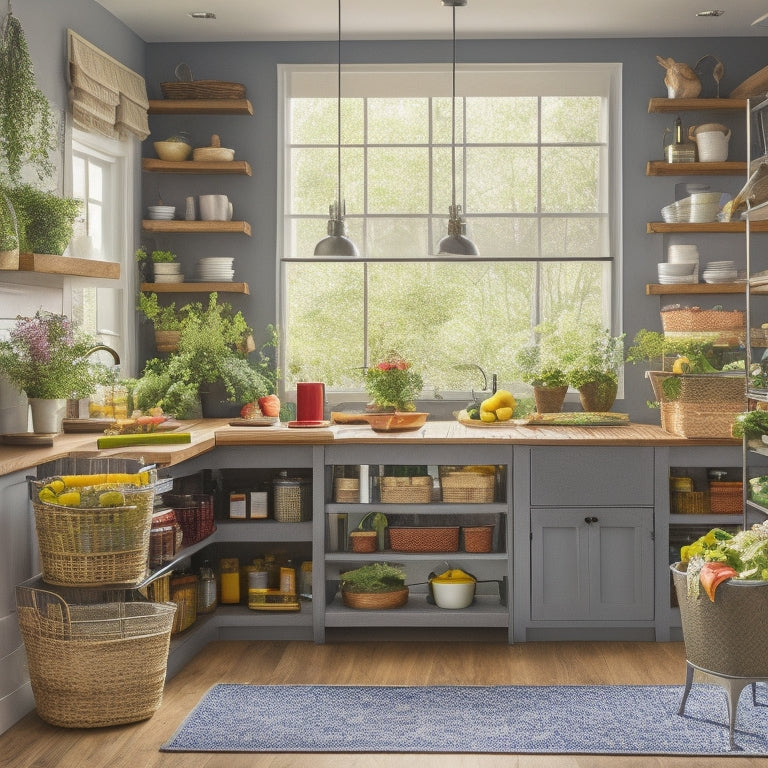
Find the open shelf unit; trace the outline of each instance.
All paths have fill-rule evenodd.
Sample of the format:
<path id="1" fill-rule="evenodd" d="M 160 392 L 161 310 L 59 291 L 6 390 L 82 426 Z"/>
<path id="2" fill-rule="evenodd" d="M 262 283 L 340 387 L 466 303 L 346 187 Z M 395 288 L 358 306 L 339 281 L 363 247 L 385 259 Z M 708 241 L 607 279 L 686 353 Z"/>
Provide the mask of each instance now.
<path id="1" fill-rule="evenodd" d="M 145 292 L 164 293 L 209 293 L 215 291 L 219 293 L 234 293 L 246 295 L 250 293 L 248 284 L 243 282 L 183 282 L 179 283 L 141 283 L 141 291 Z"/>
<path id="2" fill-rule="evenodd" d="M 226 161 L 196 161 L 192 160 L 182 161 L 166 161 L 154 158 L 142 158 L 142 168 L 145 172 L 183 174 L 215 175 L 252 175 L 252 171 L 248 162 L 240 160 Z"/>
<path id="3" fill-rule="evenodd" d="M 251 102 L 247 99 L 161 99 L 157 100 L 149 100 L 148 114 L 153 115 L 186 114 L 249 115 L 254 114 Z"/>
<path id="4" fill-rule="evenodd" d="M 119 279 L 121 270 L 119 263 L 106 261 L 86 259 L 48 254 L 21 253 L 19 257 L 19 264 L 18 271 L 93 278 Z"/>

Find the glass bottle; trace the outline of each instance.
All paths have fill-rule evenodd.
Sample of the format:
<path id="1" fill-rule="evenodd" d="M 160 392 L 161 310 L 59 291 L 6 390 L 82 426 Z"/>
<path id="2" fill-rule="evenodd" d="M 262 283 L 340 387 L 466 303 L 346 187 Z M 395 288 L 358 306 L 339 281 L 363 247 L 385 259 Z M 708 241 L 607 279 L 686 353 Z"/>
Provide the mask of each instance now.
<path id="1" fill-rule="evenodd" d="M 216 609 L 218 601 L 217 596 L 217 582 L 215 572 L 210 564 L 207 560 L 200 569 L 198 587 L 198 599 L 197 610 L 198 614 L 210 613 Z"/>
<path id="2" fill-rule="evenodd" d="M 239 562 L 238 558 L 224 558 L 220 560 L 220 600 L 221 604 L 238 604 L 240 601 L 240 583 Z"/>

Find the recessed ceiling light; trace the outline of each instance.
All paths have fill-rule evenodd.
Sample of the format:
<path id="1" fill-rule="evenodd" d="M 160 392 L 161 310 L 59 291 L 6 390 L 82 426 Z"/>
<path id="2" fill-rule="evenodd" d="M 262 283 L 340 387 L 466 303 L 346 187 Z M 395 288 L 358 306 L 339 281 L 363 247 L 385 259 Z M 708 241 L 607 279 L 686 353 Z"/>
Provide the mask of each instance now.
<path id="1" fill-rule="evenodd" d="M 203 20 L 212 19 L 216 19 L 216 15 L 214 12 L 206 11 L 194 11 L 187 14 L 194 19 L 205 19 Z"/>
<path id="2" fill-rule="evenodd" d="M 751 26 L 756 27 L 764 27 L 768 26 L 768 13 L 766 13 L 754 20 L 751 24 Z"/>
<path id="3" fill-rule="evenodd" d="M 696 15 L 699 17 L 718 17 L 724 15 L 725 11 L 721 9 L 713 9 L 711 10 L 705 10 L 697 12 Z"/>

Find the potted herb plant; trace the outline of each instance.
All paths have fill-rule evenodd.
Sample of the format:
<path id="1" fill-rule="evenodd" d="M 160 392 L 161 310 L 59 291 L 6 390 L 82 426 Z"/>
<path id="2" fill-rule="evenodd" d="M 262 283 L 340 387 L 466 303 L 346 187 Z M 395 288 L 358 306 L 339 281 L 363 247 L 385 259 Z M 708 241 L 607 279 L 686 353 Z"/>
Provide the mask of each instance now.
<path id="1" fill-rule="evenodd" d="M 161 353 L 173 352 L 178 349 L 178 343 L 181 335 L 183 312 L 177 311 L 175 302 L 165 305 L 160 304 L 157 294 L 153 292 L 147 293 L 141 292 L 138 297 L 137 308 L 144 317 L 152 323 L 155 334 L 155 342 L 157 351 Z"/>
<path id="2" fill-rule="evenodd" d="M 60 432 L 61 421 L 66 410 L 66 400 L 86 397 L 95 391 L 96 385 L 109 381 L 109 372 L 105 367 L 90 361 L 89 355 L 97 343 L 94 339 L 77 328 L 66 316 L 40 310 L 32 317 L 18 317 L 8 340 L 0 341 L 0 369 L 14 385 L 25 392 L 31 405 L 34 432 Z"/>
<path id="3" fill-rule="evenodd" d="M 624 361 L 624 334 L 612 336 L 608 330 L 593 325 L 582 332 L 580 342 L 574 349 L 574 357 L 569 363 L 567 374 L 569 384 L 578 390 L 583 410 L 589 412 L 606 412 L 610 410 L 615 400 L 618 388 L 619 373 Z"/>
<path id="4" fill-rule="evenodd" d="M 18 223 L 20 252 L 29 253 L 62 255 L 72 239 L 74 223 L 81 210 L 81 200 L 60 196 L 52 192 L 44 191 L 27 184 L 4 189 L 4 192 L 13 205 Z"/>
<path id="5" fill-rule="evenodd" d="M 163 361 L 156 359 L 148 361 L 141 378 L 136 381 L 134 393 L 138 407 L 144 409 L 158 406 L 179 418 L 187 418 L 198 414 L 202 405 L 202 414 L 207 417 L 236 417 L 242 405 L 274 392 L 276 375 L 263 349 L 275 345 L 272 338 L 265 344 L 255 362 L 249 361 L 246 343 L 252 332 L 240 311 L 235 312 L 229 303 L 219 303 L 217 293 L 210 293 L 208 305 L 197 302 L 186 305 L 179 310 L 183 315 L 178 350 Z"/>
<path id="6" fill-rule="evenodd" d="M 409 591 L 405 583 L 406 575 L 399 567 L 385 563 L 372 563 L 341 574 L 341 594 L 344 605 L 351 608 L 381 610 L 401 607 L 407 602 Z"/>
<path id="7" fill-rule="evenodd" d="M 135 252 L 135 256 L 141 268 L 148 263 L 152 263 L 152 279 L 156 282 L 179 282 L 176 276 L 180 275 L 180 265 L 177 261 L 177 254 L 169 250 L 155 249 L 148 253 L 144 246 L 140 246 Z"/>
<path id="8" fill-rule="evenodd" d="M 366 370 L 364 377 L 365 388 L 371 399 L 371 403 L 367 409 L 378 412 L 392 411 L 412 412 L 416 410 L 414 401 L 421 392 L 423 387 L 423 380 L 419 373 L 412 369 L 412 364 L 395 351 L 389 351 L 385 357 Z"/>
<path id="9" fill-rule="evenodd" d="M 522 347 L 515 356 L 516 375 L 523 381 L 531 385 L 533 389 L 537 412 L 542 413 L 560 412 L 568 389 L 568 379 L 564 368 L 568 365 L 569 350 L 551 324 L 543 324 L 534 329 L 538 341 Z"/>

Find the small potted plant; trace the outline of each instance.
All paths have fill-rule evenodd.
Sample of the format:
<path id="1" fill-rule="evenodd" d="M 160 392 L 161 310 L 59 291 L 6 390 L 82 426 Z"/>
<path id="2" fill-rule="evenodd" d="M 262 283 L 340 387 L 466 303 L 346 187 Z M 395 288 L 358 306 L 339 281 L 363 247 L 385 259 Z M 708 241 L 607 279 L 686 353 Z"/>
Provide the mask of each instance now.
<path id="1" fill-rule="evenodd" d="M 368 411 L 383 412 L 391 411 L 410 412 L 416 411 L 414 399 L 421 393 L 423 386 L 423 380 L 419 373 L 412 369 L 412 364 L 395 351 L 390 351 L 385 357 L 366 370 L 364 378 L 365 389 L 371 398 L 371 402 L 367 408 Z"/>
<path id="2" fill-rule="evenodd" d="M 568 351 L 553 326 L 543 324 L 534 329 L 538 338 L 537 342 L 522 347 L 517 353 L 515 360 L 516 371 L 521 380 L 533 387 L 537 413 L 560 412 L 568 389 L 568 379 L 564 368 L 568 363 Z"/>
<path id="3" fill-rule="evenodd" d="M 406 575 L 399 567 L 385 563 L 372 563 L 341 574 L 341 594 L 344 605 L 351 608 L 381 610 L 401 607 L 407 602 L 409 591 L 405 583 Z"/>
<path id="4" fill-rule="evenodd" d="M 574 348 L 575 354 L 568 367 L 567 374 L 569 384 L 579 391 L 580 399 L 583 410 L 589 412 L 606 412 L 610 410 L 615 400 L 618 389 L 619 373 L 624 362 L 624 334 L 612 336 L 608 330 L 593 325 L 582 332 L 580 340 Z"/>
<path id="5" fill-rule="evenodd" d="M 138 297 L 137 309 L 152 323 L 155 333 L 156 350 L 162 353 L 173 352 L 177 350 L 182 328 L 183 312 L 177 311 L 175 302 L 165 305 L 160 304 L 157 294 L 153 292 L 149 293 L 141 292 Z"/>
<path id="6" fill-rule="evenodd" d="M 55 433 L 60 431 L 61 420 L 66 410 L 66 400 L 83 398 L 93 393 L 97 385 L 109 382 L 109 371 L 103 366 L 89 361 L 89 355 L 97 344 L 94 339 L 77 328 L 66 316 L 40 310 L 32 317 L 18 317 L 8 340 L 0 342 L 0 369 L 14 385 L 25 392 L 32 408 L 33 428 L 35 432 Z"/>
<path id="7" fill-rule="evenodd" d="M 143 245 L 136 250 L 135 255 L 138 263 L 142 266 L 149 262 L 152 264 L 152 279 L 156 282 L 180 282 L 180 265 L 177 261 L 177 255 L 173 252 L 169 250 L 154 249 L 149 254 Z"/>

